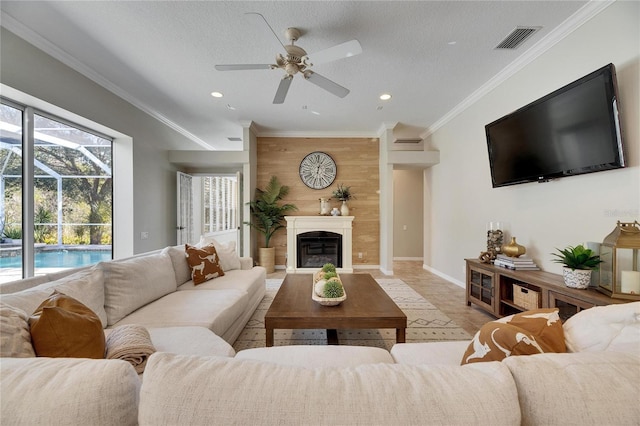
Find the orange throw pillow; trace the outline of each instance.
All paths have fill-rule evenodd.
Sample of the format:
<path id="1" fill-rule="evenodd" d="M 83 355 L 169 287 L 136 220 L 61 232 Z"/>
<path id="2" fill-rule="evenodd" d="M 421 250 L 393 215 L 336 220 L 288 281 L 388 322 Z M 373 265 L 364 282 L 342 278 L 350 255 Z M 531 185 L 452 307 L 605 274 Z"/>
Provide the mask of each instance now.
<path id="1" fill-rule="evenodd" d="M 96 313 L 74 298 L 56 291 L 43 302 L 29 318 L 30 331 L 33 346 L 37 356 L 46 357 L 105 358 L 105 338 L 100 319 Z"/>
<path id="2" fill-rule="evenodd" d="M 191 270 L 191 277 L 195 285 L 197 285 L 214 278 L 224 276 L 224 272 L 219 263 L 219 258 L 213 244 L 199 248 L 186 244 L 185 249 L 188 264 Z"/>
<path id="3" fill-rule="evenodd" d="M 557 353 L 566 352 L 563 328 L 559 317 L 557 308 L 527 311 L 487 323 L 481 327 L 472 340 L 461 361 L 462 365 L 475 362 L 500 361 L 509 356 L 518 355 L 527 355 L 553 352 Z"/>

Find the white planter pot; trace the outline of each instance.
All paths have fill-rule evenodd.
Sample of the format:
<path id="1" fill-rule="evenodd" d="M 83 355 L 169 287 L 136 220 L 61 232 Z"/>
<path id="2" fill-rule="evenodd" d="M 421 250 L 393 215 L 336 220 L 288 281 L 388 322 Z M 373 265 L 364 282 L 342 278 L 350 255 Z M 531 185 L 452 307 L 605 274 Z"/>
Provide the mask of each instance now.
<path id="1" fill-rule="evenodd" d="M 581 270 L 564 267 L 563 270 L 563 274 L 565 285 L 570 288 L 585 289 L 589 287 L 591 280 L 591 276 L 592 270 Z"/>

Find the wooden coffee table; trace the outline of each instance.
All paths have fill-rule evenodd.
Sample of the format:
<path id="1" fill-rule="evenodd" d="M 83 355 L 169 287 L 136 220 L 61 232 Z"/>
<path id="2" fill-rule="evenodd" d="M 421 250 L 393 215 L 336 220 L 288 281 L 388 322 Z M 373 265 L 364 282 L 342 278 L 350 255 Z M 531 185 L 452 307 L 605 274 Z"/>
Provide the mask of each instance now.
<path id="1" fill-rule="evenodd" d="M 331 343 L 337 343 L 337 329 L 363 329 L 396 328 L 396 342 L 404 343 L 407 324 L 407 317 L 402 311 L 370 275 L 371 274 L 339 274 L 348 298 L 338 306 L 324 306 L 312 300 L 312 274 L 287 274 L 282 284 L 265 316 L 266 340 L 266 347 L 274 346 L 274 329 L 326 329 Z"/>

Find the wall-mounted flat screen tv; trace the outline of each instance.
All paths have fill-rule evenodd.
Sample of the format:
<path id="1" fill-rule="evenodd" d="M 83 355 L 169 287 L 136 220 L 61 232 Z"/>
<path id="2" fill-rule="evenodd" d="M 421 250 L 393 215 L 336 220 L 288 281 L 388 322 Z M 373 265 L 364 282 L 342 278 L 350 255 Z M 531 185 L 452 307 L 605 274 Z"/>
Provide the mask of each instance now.
<path id="1" fill-rule="evenodd" d="M 493 187 L 498 187 L 529 182 L 542 182 L 557 178 L 625 167 L 622 138 L 618 111 L 616 78 L 614 64 L 609 64 L 485 126 Z"/>

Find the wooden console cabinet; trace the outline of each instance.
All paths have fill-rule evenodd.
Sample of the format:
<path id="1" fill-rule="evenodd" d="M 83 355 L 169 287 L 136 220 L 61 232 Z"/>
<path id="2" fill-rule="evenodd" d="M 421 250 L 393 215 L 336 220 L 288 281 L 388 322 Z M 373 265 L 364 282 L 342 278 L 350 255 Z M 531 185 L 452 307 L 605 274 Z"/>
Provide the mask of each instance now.
<path id="1" fill-rule="evenodd" d="M 514 304 L 513 289 L 514 284 L 539 293 L 538 308 L 544 308 L 555 307 L 559 308 L 560 316 L 563 321 L 581 310 L 595 306 L 617 303 L 625 303 L 625 300 L 614 299 L 592 289 L 573 289 L 566 286 L 561 275 L 540 271 L 516 271 L 483 263 L 476 259 L 466 259 L 466 302 L 469 307 L 473 303 L 497 317 L 501 317 L 525 311 L 529 308 Z"/>

